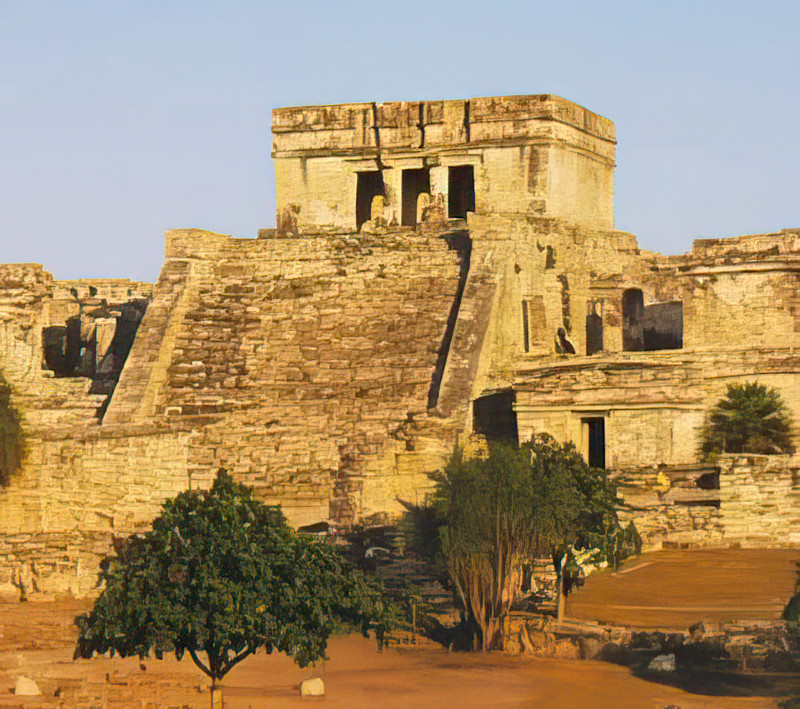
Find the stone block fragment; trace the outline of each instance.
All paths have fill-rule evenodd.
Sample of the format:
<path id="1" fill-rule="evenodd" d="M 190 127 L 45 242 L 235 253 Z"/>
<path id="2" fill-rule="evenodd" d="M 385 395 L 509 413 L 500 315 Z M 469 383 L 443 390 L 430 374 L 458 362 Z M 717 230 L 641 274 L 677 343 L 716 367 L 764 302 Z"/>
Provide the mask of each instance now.
<path id="1" fill-rule="evenodd" d="M 325 695 L 324 687 L 324 681 L 320 678 L 313 678 L 301 682 L 300 689 L 301 697 L 320 697 Z"/>
<path id="2" fill-rule="evenodd" d="M 672 672 L 676 670 L 675 655 L 671 653 L 672 654 L 660 655 L 656 656 L 648 665 L 648 670 L 660 672 Z"/>
<path id="3" fill-rule="evenodd" d="M 37 683 L 33 680 L 27 677 L 21 675 L 16 679 L 14 690 L 14 694 L 18 696 L 41 696 L 42 693 Z"/>

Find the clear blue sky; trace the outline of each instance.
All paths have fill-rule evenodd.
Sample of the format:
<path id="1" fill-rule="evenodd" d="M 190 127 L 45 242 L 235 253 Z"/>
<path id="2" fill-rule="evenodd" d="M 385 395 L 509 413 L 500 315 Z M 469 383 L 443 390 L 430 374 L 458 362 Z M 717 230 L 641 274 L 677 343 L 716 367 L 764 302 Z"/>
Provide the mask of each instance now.
<path id="1" fill-rule="evenodd" d="M 616 227 L 638 234 L 641 247 L 674 254 L 690 249 L 692 239 L 777 230 L 800 225 L 800 3 L 715 1 L 548 2 L 400 0 L 354 2 L 346 0 L 255 2 L 184 0 L 80 1 L 0 0 L 0 262 L 41 262 L 59 278 L 124 277 L 154 281 L 162 262 L 164 229 L 194 227 L 252 237 L 260 227 L 274 226 L 274 180 L 271 160 L 270 109 L 282 105 L 547 93 L 560 95 L 614 120 L 617 126 Z"/>

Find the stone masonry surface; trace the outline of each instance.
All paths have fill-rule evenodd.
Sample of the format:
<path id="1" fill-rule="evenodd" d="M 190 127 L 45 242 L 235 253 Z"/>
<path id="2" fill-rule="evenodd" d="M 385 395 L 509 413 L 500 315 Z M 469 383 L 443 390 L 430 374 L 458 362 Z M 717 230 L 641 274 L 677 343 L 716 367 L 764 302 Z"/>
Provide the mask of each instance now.
<path id="1" fill-rule="evenodd" d="M 523 440 L 540 431 L 574 443 L 594 464 L 604 465 L 620 487 L 622 517 L 637 522 L 648 544 L 800 545 L 796 456 L 728 458 L 710 467 L 698 458 L 698 427 L 729 383 L 757 380 L 778 389 L 797 423 L 800 419 L 800 230 L 697 241 L 688 255 L 667 256 L 639 250 L 635 235 L 613 230 L 613 176 L 616 140 L 612 122 L 562 98 L 539 95 L 275 109 L 272 126 L 277 189 L 277 228 L 262 230 L 257 239 L 238 239 L 195 229 L 167 231 L 164 266 L 155 285 L 119 280 L 56 281 L 38 264 L 0 264 L 0 364 L 25 433 L 24 463 L 0 494 L 0 594 L 90 594 L 99 559 L 110 550 L 112 537 L 143 530 L 165 499 L 188 487 L 206 488 L 220 466 L 256 488 L 261 500 L 280 503 L 293 525 L 384 520 L 425 496 L 430 479 L 458 443 L 475 432 L 495 440 Z"/>

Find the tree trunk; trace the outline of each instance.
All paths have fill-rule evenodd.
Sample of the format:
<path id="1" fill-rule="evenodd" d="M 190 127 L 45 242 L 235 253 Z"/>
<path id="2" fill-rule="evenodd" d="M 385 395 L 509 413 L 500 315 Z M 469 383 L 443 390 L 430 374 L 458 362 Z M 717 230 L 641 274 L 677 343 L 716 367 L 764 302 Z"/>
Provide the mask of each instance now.
<path id="1" fill-rule="evenodd" d="M 564 574 L 564 570 L 566 563 L 567 556 L 566 553 L 560 559 L 557 577 L 557 610 L 556 619 L 558 623 L 563 622 L 565 613 L 566 597 L 564 590 L 565 583 Z"/>
<path id="2" fill-rule="evenodd" d="M 210 709 L 223 709 L 224 705 L 223 703 L 222 688 L 217 684 L 216 679 L 212 679 L 212 683 L 210 689 Z"/>

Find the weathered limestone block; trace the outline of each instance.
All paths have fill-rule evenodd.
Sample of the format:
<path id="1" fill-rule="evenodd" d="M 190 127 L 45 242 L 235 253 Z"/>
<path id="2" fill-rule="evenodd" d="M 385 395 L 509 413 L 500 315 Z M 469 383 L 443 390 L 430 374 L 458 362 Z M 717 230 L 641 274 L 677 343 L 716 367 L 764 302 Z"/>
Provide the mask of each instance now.
<path id="1" fill-rule="evenodd" d="M 37 683 L 32 679 L 22 675 L 21 675 L 16 678 L 14 689 L 14 694 L 18 696 L 41 696 L 42 693 Z"/>
<path id="2" fill-rule="evenodd" d="M 319 678 L 313 678 L 311 679 L 303 680 L 300 685 L 300 693 L 302 697 L 319 697 L 324 696 L 325 692 L 323 679 Z"/>

